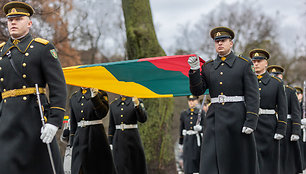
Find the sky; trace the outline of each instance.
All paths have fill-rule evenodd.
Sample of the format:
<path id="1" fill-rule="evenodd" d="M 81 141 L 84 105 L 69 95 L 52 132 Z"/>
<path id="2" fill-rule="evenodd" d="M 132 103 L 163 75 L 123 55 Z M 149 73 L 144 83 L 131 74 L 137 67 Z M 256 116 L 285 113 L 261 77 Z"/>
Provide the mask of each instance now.
<path id="1" fill-rule="evenodd" d="M 237 2 L 252 3 L 263 11 L 270 16 L 278 16 L 279 22 L 278 31 L 279 29 L 279 40 L 286 54 L 293 54 L 293 47 L 296 43 L 296 36 L 299 35 L 305 34 L 305 30 L 303 24 L 305 22 L 306 14 L 306 0 L 300 0 L 291 1 L 287 0 L 245 0 L 150 0 L 153 19 L 158 39 L 162 47 L 167 50 L 175 43 L 175 39 L 179 32 L 181 26 L 189 24 L 190 25 L 194 24 L 201 16 L 209 13 L 223 3 L 233 4 Z M 305 15 L 303 17 L 303 23 L 301 20 L 301 15 Z"/>

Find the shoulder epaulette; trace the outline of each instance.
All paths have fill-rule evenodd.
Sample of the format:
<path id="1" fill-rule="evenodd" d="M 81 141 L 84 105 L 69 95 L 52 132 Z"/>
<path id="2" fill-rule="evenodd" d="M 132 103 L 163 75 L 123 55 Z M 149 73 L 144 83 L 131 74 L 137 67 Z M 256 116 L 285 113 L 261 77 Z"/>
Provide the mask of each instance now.
<path id="1" fill-rule="evenodd" d="M 2 48 L 6 43 L 7 42 L 3 42 L 0 44 L 0 48 Z"/>
<path id="2" fill-rule="evenodd" d="M 34 41 L 35 41 L 42 44 L 46 45 L 50 42 L 49 41 L 41 38 L 35 38 Z"/>
<path id="3" fill-rule="evenodd" d="M 205 62 L 205 65 L 209 63 L 215 61 L 212 59 L 210 60 Z"/>
<path id="4" fill-rule="evenodd" d="M 282 82 L 282 80 L 276 77 L 272 76 L 270 76 L 280 82 Z"/>
<path id="5" fill-rule="evenodd" d="M 248 58 L 245 58 L 241 56 L 238 56 L 239 58 L 247 62 L 249 62 Z"/>
<path id="6" fill-rule="evenodd" d="M 295 91 L 295 88 L 292 87 L 288 85 L 286 85 L 286 87 L 291 89 Z"/>

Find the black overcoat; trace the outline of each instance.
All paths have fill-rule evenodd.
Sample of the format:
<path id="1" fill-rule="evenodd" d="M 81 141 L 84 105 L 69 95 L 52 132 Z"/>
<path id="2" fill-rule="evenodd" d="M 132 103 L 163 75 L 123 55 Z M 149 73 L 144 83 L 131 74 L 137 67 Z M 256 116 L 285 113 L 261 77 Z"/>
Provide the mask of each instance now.
<path id="1" fill-rule="evenodd" d="M 85 174 L 112 174 L 116 173 L 111 152 L 103 124 L 92 125 L 84 127 L 78 127 L 77 123 L 83 120 L 87 121 L 100 120 L 105 117 L 109 109 L 107 94 L 106 92 L 100 90 L 96 96 L 92 98 L 91 95 L 90 89 L 85 90 L 88 92 L 83 94 L 81 89 L 73 94 L 70 100 L 71 114 L 70 127 L 71 125 L 71 143 L 73 148 L 72 155 L 72 174 L 79 174 L 82 166 L 82 173 Z"/>
<path id="2" fill-rule="evenodd" d="M 206 89 L 209 89 L 210 96 L 214 98 L 219 95 L 234 96 L 244 96 L 244 101 L 239 102 L 217 103 L 211 104 L 207 113 L 205 121 L 204 134 L 201 153 L 200 170 L 200 174 L 226 174 L 230 173 L 241 174 L 258 174 L 258 162 L 257 158 L 255 138 L 253 133 L 248 135 L 241 132 L 244 125 L 255 130 L 258 118 L 259 100 L 259 95 L 257 79 L 252 67 L 253 63 L 250 59 L 234 55 L 232 51 L 223 62 L 218 55 L 216 59 L 203 64 L 201 74 L 199 70 L 195 71 L 190 70 L 189 76 L 190 78 L 190 89 L 193 95 L 199 96 L 203 94 Z"/>
<path id="3" fill-rule="evenodd" d="M 58 127 L 61 127 L 65 109 L 66 95 L 66 85 L 61 65 L 58 59 L 54 46 L 46 40 L 40 39 L 34 39 L 29 33 L 15 46 L 10 38 L 1 49 L 0 58 L 0 87 L 1 93 L 9 90 L 35 87 L 35 83 L 44 88 L 48 85 L 49 89 L 49 101 L 44 93 L 40 97 L 45 110 L 45 115 L 47 118 L 47 122 Z M 6 98 L 1 101 L 2 106 L 0 120 L 0 174 L 39 174 L 44 173 L 49 174 L 53 173 L 52 170 L 46 144 L 44 144 L 40 138 L 42 125 L 36 96 L 32 94 Z M 51 144 L 51 150 L 53 154 L 54 161 L 57 174 L 63 174 L 63 168 L 58 146 L 55 138 Z M 9 58 L 13 60 L 19 76 L 15 71 L 10 63 Z"/>
<path id="4" fill-rule="evenodd" d="M 143 103 L 140 99 L 140 104 L 136 109 L 131 97 L 127 97 L 123 102 L 122 98 L 121 98 L 114 101 L 110 106 L 109 136 L 109 141 L 113 146 L 113 152 L 115 165 L 118 173 L 123 174 L 146 174 L 147 170 L 146 161 L 144 151 L 138 130 L 139 129 L 116 129 L 116 125 L 125 124 L 137 124 L 138 121 L 144 123 L 147 119 L 147 114 L 144 107 Z"/>
<path id="5" fill-rule="evenodd" d="M 285 136 L 287 117 L 287 108 L 286 97 L 282 80 L 275 77 L 270 76 L 266 71 L 262 76 L 262 78 L 258 79 L 260 94 L 260 108 L 263 109 L 275 110 L 278 114 L 278 116 L 275 114 L 261 114 L 258 121 L 257 128 L 255 132 L 255 136 L 257 145 L 258 160 L 259 162 L 260 174 L 278 174 L 280 171 L 280 141 L 274 139 L 275 132 L 284 136 Z"/>

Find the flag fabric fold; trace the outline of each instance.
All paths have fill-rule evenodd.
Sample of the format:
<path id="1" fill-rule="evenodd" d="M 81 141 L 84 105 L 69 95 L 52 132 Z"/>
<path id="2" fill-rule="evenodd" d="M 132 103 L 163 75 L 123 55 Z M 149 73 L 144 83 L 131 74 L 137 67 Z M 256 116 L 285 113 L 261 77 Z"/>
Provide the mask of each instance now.
<path id="1" fill-rule="evenodd" d="M 190 56 L 197 56 L 194 54 L 189 55 L 181 55 L 157 57 L 115 62 L 97 64 L 76 66 L 63 68 L 63 70 L 67 84 L 76 86 L 97 88 L 109 92 L 129 96 L 136 96 L 140 98 L 158 98 L 190 95 L 188 74 L 190 67 L 187 61 Z M 205 61 L 200 58 L 202 65 Z"/>

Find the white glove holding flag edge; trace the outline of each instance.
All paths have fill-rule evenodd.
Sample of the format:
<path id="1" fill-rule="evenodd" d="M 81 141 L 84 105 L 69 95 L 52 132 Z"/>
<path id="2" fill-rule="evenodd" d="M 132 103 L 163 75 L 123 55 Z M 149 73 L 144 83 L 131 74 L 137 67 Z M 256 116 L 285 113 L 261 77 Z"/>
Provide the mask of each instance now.
<path id="1" fill-rule="evenodd" d="M 192 70 L 196 70 L 200 69 L 200 61 L 198 56 L 190 56 L 188 59 L 188 64 L 190 65 L 190 69 Z"/>

